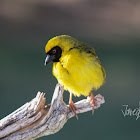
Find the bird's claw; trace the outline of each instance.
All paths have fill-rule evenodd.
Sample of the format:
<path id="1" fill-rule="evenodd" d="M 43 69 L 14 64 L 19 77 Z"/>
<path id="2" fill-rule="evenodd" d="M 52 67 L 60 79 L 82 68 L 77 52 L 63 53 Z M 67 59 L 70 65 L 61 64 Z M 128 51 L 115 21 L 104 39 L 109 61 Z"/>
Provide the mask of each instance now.
<path id="1" fill-rule="evenodd" d="M 92 110 L 92 116 L 94 113 L 95 106 L 97 106 L 97 103 L 94 97 L 93 92 L 90 97 L 90 106 L 93 107 Z"/>
<path id="2" fill-rule="evenodd" d="M 69 107 L 72 113 L 73 113 L 76 117 L 78 121 L 78 117 L 76 111 L 76 109 L 79 113 L 80 112 L 76 106 L 73 102 L 72 100 L 69 104 Z"/>

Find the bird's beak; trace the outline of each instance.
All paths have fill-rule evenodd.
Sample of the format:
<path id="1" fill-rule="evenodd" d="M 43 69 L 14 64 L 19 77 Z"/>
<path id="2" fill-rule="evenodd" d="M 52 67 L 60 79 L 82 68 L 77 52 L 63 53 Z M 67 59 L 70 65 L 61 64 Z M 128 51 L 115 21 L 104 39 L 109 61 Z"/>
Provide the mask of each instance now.
<path id="1" fill-rule="evenodd" d="M 48 54 L 45 60 L 44 66 L 45 64 L 45 66 L 56 58 L 55 57 L 54 55 L 50 55 Z"/>

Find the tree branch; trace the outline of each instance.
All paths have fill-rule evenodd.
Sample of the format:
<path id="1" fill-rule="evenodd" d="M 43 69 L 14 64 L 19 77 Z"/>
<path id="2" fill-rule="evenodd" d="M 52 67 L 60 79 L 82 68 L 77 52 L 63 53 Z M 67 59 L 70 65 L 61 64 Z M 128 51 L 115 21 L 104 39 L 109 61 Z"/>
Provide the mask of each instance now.
<path id="1" fill-rule="evenodd" d="M 63 101 L 63 91 L 64 93 L 63 86 L 62 86 L 58 84 L 57 85 L 55 89 L 51 103 L 51 106 L 50 104 L 45 106 L 45 103 L 46 99 L 44 98 L 45 94 L 40 92 L 38 92 L 36 97 L 32 100 L 28 102 L 18 109 L 12 113 L 1 120 L 0 121 L 0 139 L 5 140 L 22 140 L 20 139 L 29 140 L 33 140 L 40 137 L 45 136 L 56 133 L 57 132 L 62 128 L 67 121 L 69 119 L 75 115 L 70 111 L 69 106 L 70 105 L 66 105 Z M 76 107 L 78 108 L 79 112 L 77 110 L 77 114 L 86 112 L 92 110 L 92 106 L 90 104 L 90 99 L 88 98 L 75 103 Z M 101 106 L 100 105 L 104 103 L 104 97 L 99 94 L 99 95 L 95 96 L 95 99 L 97 103 L 97 106 L 95 106 L 95 110 L 96 109 Z"/>

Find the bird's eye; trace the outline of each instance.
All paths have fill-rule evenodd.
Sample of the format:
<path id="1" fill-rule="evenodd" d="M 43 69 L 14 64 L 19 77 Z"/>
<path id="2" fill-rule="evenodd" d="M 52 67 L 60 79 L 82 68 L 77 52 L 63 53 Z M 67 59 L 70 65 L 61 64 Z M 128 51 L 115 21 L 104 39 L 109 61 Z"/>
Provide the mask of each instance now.
<path id="1" fill-rule="evenodd" d="M 54 48 L 53 53 L 56 53 L 56 49 L 55 50 Z"/>

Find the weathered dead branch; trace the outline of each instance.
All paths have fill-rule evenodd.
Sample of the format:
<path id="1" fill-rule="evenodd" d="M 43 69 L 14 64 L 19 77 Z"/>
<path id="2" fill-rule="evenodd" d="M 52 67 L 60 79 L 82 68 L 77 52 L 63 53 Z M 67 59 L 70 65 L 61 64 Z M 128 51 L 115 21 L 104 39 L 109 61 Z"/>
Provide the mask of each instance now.
<path id="1" fill-rule="evenodd" d="M 62 86 L 58 84 L 57 85 L 55 89 L 51 103 L 51 104 L 45 106 L 45 103 L 46 99 L 44 98 L 45 94 L 40 92 L 38 92 L 36 97 L 32 100 L 21 107 L 12 113 L 1 120 L 0 121 L 0 139 L 5 140 L 22 140 L 20 139 L 29 140 L 33 140 L 40 137 L 45 136 L 56 133 L 56 132 L 60 130 L 67 121 L 69 119 L 75 115 L 69 110 L 69 105 L 66 105 L 63 101 L 63 86 Z M 91 107 L 89 98 L 87 98 L 75 103 L 79 111 L 79 113 L 77 110 L 77 114 L 80 113 L 86 112 L 92 110 L 92 107 Z M 97 104 L 95 107 L 96 110 L 100 105 L 104 103 L 104 97 L 100 95 L 95 96 L 95 97 Z"/>

